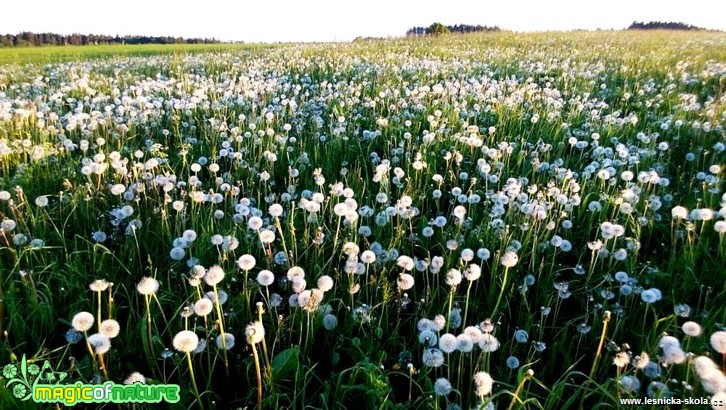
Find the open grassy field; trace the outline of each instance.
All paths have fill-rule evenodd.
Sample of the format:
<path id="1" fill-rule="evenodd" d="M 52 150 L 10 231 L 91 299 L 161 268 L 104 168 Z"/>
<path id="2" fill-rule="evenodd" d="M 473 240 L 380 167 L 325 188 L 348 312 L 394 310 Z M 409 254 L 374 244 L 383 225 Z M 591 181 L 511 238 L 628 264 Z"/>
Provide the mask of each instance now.
<path id="1" fill-rule="evenodd" d="M 170 408 L 361 409 L 513 409 L 624 408 L 638 400 L 655 400 L 663 408 L 723 408 L 726 395 L 726 219 L 726 33 L 572 32 L 527 34 L 508 33 L 381 40 L 342 44 L 109 47 L 0 50 L 0 369 L 0 408 L 32 408 L 33 383 L 115 383 L 179 384 L 181 400 Z M 46 359 L 62 377 L 41 367 Z"/>
<path id="2" fill-rule="evenodd" d="M 0 47 L 0 64 L 25 64 L 29 63 L 38 64 L 55 63 L 115 57 L 150 56 L 161 55 L 183 55 L 208 52 L 232 52 L 246 50 L 256 50 L 274 47 L 274 45 L 262 44 L 176 44 L 167 45 L 150 44 L 146 45 L 99 45 L 77 46 L 58 46 L 6 48 Z"/>

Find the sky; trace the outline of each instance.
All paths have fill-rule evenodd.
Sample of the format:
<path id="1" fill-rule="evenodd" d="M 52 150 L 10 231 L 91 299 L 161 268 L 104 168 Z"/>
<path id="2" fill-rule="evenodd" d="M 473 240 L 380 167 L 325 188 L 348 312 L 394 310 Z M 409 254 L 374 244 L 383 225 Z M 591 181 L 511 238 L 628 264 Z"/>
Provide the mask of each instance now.
<path id="1" fill-rule="evenodd" d="M 578 29 L 624 29 L 634 21 L 676 21 L 711 29 L 726 30 L 726 3 L 722 0 L 513 0 L 374 0 L 362 1 L 340 0 L 273 0 L 257 1 L 235 0 L 125 0 L 112 2 L 100 0 L 34 0 L 30 2 L 13 1 L 3 2 L 0 34 L 17 34 L 22 31 L 113 35 L 137 35 L 214 38 L 224 41 L 271 42 L 349 41 L 359 36 L 384 37 L 404 35 L 407 29 L 439 22 L 446 25 L 463 24 L 497 26 L 512 31 L 554 31 Z"/>

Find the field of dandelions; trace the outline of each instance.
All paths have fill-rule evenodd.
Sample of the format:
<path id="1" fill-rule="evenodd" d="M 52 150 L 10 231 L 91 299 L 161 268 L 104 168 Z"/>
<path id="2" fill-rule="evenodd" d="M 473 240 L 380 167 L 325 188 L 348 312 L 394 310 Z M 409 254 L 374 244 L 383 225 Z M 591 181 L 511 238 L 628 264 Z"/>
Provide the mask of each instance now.
<path id="1" fill-rule="evenodd" d="M 725 398 L 726 394 L 726 197 L 723 178 L 726 167 L 726 34 L 590 33 L 449 36 L 329 45 L 282 45 L 267 49 L 0 65 L 0 363 L 48 360 L 74 382 L 179 383 L 182 398 L 173 408 L 358 409 L 517 409 L 618 408 L 624 398 Z M 33 407 L 17 400 L 4 384 L 0 385 L 0 408 Z"/>

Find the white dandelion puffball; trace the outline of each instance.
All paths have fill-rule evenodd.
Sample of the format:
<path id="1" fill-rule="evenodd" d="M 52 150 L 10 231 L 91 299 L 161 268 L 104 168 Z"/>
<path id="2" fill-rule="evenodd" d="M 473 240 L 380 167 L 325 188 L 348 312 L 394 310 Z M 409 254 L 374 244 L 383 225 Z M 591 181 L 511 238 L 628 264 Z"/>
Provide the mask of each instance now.
<path id="1" fill-rule="evenodd" d="M 404 273 L 403 273 L 398 276 L 397 282 L 399 289 L 403 291 L 410 289 L 414 286 L 414 279 L 412 275 Z"/>
<path id="2" fill-rule="evenodd" d="M 401 255 L 397 260 L 397 266 L 409 271 L 413 270 L 414 266 L 414 262 L 412 258 L 408 256 L 405 255 Z"/>
<path id="3" fill-rule="evenodd" d="M 72 320 L 72 325 L 75 330 L 79 332 L 85 332 L 89 330 L 93 326 L 94 322 L 94 317 L 91 313 L 83 311 L 85 312 L 80 312 L 75 315 Z"/>
<path id="4" fill-rule="evenodd" d="M 248 227 L 253 230 L 258 230 L 262 227 L 263 223 L 262 219 L 260 217 L 254 216 L 248 220 Z"/>
<path id="5" fill-rule="evenodd" d="M 46 207 L 48 204 L 48 197 L 46 196 L 40 196 L 35 199 L 35 202 L 38 207 Z"/>
<path id="6" fill-rule="evenodd" d="M 451 334 L 447 333 L 439 337 L 439 348 L 445 353 L 450 353 L 456 350 L 458 346 L 457 337 Z"/>
<path id="7" fill-rule="evenodd" d="M 482 351 L 487 352 L 493 352 L 499 349 L 500 343 L 497 338 L 489 333 L 484 333 L 480 338 L 478 344 Z"/>
<path id="8" fill-rule="evenodd" d="M 269 286 L 274 282 L 275 278 L 274 274 L 271 271 L 267 270 L 262 270 L 258 273 L 257 280 L 258 284 L 261 286 Z"/>
<path id="9" fill-rule="evenodd" d="M 334 283 L 333 279 L 329 276 L 327 275 L 323 275 L 318 279 L 317 284 L 318 289 L 323 292 L 327 292 L 333 288 Z"/>
<path id="10" fill-rule="evenodd" d="M 462 279 L 462 275 L 460 271 L 458 269 L 454 269 L 452 268 L 447 273 L 445 281 L 448 286 L 457 286 L 461 283 Z"/>
<path id="11" fill-rule="evenodd" d="M 195 314 L 202 317 L 206 316 L 212 312 L 214 304 L 211 299 L 204 297 L 195 302 L 193 308 Z"/>
<path id="12" fill-rule="evenodd" d="M 246 254 L 239 257 L 238 262 L 238 266 L 242 269 L 246 271 L 248 271 L 254 267 L 256 263 L 256 259 L 251 255 L 250 254 Z"/>
<path id="13" fill-rule="evenodd" d="M 283 214 L 283 209 L 281 205 L 279 204 L 271 204 L 269 208 L 269 214 L 274 217 L 279 217 Z"/>
<path id="14" fill-rule="evenodd" d="M 305 277 L 305 273 L 303 269 L 301 267 L 297 266 L 292 266 L 294 267 L 289 268 L 287 272 L 287 278 L 289 281 L 293 281 L 294 279 L 299 278 L 303 279 Z"/>
<path id="15" fill-rule="evenodd" d="M 106 319 L 100 323 L 99 328 L 99 333 L 107 338 L 112 339 L 116 337 L 120 332 L 120 325 L 116 320 L 112 319 Z"/>
<path id="16" fill-rule="evenodd" d="M 89 289 L 94 292 L 102 292 L 106 290 L 109 286 L 111 284 L 107 281 L 103 279 L 99 279 L 94 281 L 89 285 Z"/>
<path id="17" fill-rule="evenodd" d="M 216 344 L 218 349 L 224 349 L 229 350 L 233 348 L 235 344 L 235 336 L 229 333 L 225 333 L 224 337 L 223 339 L 222 335 L 217 336 L 216 340 Z"/>
<path id="18" fill-rule="evenodd" d="M 702 327 L 697 323 L 692 321 L 688 321 L 683 324 L 682 327 L 683 332 L 688 336 L 693 337 L 697 337 L 701 335 L 702 333 Z"/>
<path id="19" fill-rule="evenodd" d="M 473 350 L 474 343 L 472 339 L 469 335 L 463 333 L 456 336 L 457 344 L 457 348 L 460 352 L 467 353 Z"/>
<path id="20" fill-rule="evenodd" d="M 506 251 L 508 252 L 505 252 L 500 261 L 502 265 L 508 268 L 510 268 L 514 266 L 518 263 L 518 258 L 517 254 L 511 251 Z"/>
<path id="21" fill-rule="evenodd" d="M 688 216 L 688 211 L 685 207 L 681 206 L 677 206 L 671 209 L 671 211 L 673 219 L 686 219 Z"/>
<path id="22" fill-rule="evenodd" d="M 722 354 L 726 354 L 726 331 L 717 331 L 711 335 L 710 339 L 710 343 L 714 350 Z"/>
<path id="23" fill-rule="evenodd" d="M 173 345 L 176 350 L 182 353 L 190 353 L 194 351 L 197 347 L 199 343 L 199 338 L 193 331 L 185 330 L 177 333 L 173 339 Z"/>
<path id="24" fill-rule="evenodd" d="M 367 250 L 361 253 L 360 259 L 363 263 L 368 264 L 370 264 L 376 261 L 376 256 L 374 252 L 370 250 Z"/>
<path id="25" fill-rule="evenodd" d="M 159 286 L 159 282 L 155 279 L 150 277 L 143 277 L 137 285 L 137 290 L 140 294 L 145 295 L 151 295 L 155 294 L 158 290 Z"/>
<path id="26" fill-rule="evenodd" d="M 132 372 L 123 382 L 123 384 L 133 384 L 139 382 L 137 383 L 145 384 L 146 382 L 146 378 L 141 373 L 137 372 Z"/>
<path id="27" fill-rule="evenodd" d="M 443 353 L 440 349 L 436 348 L 428 348 L 424 350 L 422 358 L 424 365 L 428 367 L 441 367 L 444 363 L 444 357 Z"/>
<path id="28" fill-rule="evenodd" d="M 483 371 L 481 371 L 474 374 L 473 378 L 475 386 L 475 394 L 480 397 L 487 395 L 492 391 L 494 381 L 490 375 Z"/>
<path id="29" fill-rule="evenodd" d="M 445 378 L 440 378 L 436 380 L 434 387 L 434 391 L 437 396 L 447 396 L 452 390 L 452 386 L 450 382 Z"/>
<path id="30" fill-rule="evenodd" d="M 111 346 L 111 342 L 109 338 L 99 333 L 97 333 L 88 337 L 87 341 L 91 346 L 96 354 L 104 354 L 109 351 Z"/>
<path id="31" fill-rule="evenodd" d="M 256 321 L 249 324 L 246 329 L 245 332 L 246 339 L 248 344 L 252 344 L 252 345 L 260 343 L 264 338 L 265 334 L 265 330 L 263 325 L 260 321 Z"/>
<path id="32" fill-rule="evenodd" d="M 273 231 L 269 230 L 263 230 L 259 232 L 259 237 L 260 241 L 264 244 L 269 244 L 275 241 L 275 234 Z"/>
<path id="33" fill-rule="evenodd" d="M 481 275 L 481 267 L 477 264 L 470 264 L 464 272 L 463 275 L 467 280 L 472 281 L 477 280 Z"/>
<path id="34" fill-rule="evenodd" d="M 224 270 L 220 266 L 216 265 L 209 268 L 206 274 L 203 279 L 209 286 L 215 286 L 223 280 L 225 276 Z"/>

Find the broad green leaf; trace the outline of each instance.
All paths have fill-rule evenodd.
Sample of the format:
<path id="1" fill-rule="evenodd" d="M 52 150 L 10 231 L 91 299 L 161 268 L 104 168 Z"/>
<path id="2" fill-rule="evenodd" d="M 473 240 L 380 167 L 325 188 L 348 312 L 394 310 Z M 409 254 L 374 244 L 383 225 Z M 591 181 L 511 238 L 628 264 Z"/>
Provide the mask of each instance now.
<path id="1" fill-rule="evenodd" d="M 284 377 L 292 372 L 294 372 L 298 365 L 299 361 L 299 347 L 295 346 L 287 349 L 281 352 L 274 357 L 271 364 L 273 377 L 277 379 Z"/>

